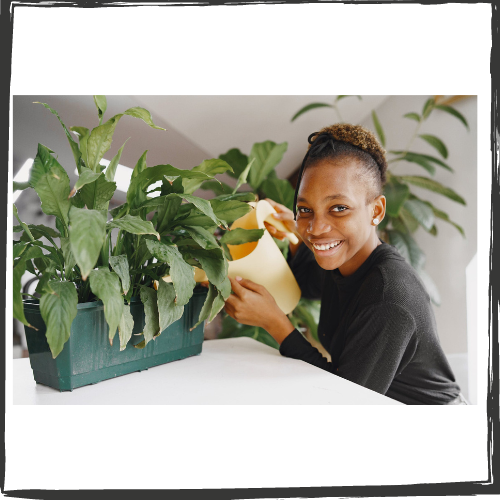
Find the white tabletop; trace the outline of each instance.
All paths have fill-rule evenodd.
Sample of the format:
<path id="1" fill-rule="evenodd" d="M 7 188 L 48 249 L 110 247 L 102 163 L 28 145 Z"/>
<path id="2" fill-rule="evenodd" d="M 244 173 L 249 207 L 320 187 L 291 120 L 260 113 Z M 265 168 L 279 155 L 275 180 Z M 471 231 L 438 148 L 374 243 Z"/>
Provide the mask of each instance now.
<path id="1" fill-rule="evenodd" d="M 137 404 L 144 405 L 173 404 L 177 405 L 196 404 L 308 404 L 331 404 L 335 405 L 356 404 L 388 405 L 401 403 L 372 391 L 303 362 L 281 356 L 277 350 L 250 338 L 236 338 L 205 341 L 200 355 L 169 363 L 140 372 L 136 372 L 66 392 L 62 392 L 34 382 L 28 358 L 14 360 L 14 404 L 70 405 L 117 404 Z"/>

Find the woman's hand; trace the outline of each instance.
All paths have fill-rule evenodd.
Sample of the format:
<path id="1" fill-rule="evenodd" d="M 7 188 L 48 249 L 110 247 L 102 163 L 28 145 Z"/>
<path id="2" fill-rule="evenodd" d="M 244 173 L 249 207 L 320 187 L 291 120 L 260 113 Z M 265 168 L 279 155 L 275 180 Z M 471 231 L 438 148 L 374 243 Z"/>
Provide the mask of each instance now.
<path id="1" fill-rule="evenodd" d="M 300 245 L 302 241 L 296 227 L 293 212 L 285 206 L 274 201 L 268 198 L 264 199 L 270 203 L 273 208 L 278 212 L 272 215 L 275 219 L 281 221 L 287 228 L 291 232 L 297 235 L 300 241 L 296 244 L 290 243 L 290 250 L 293 256 Z M 286 233 L 280 231 L 270 224 L 264 221 L 264 224 L 269 233 L 274 237 L 280 240 L 284 240 L 286 237 Z"/>
<path id="2" fill-rule="evenodd" d="M 260 285 L 248 280 L 237 277 L 235 279 L 229 278 L 231 283 L 233 292 L 226 301 L 225 306 L 225 311 L 234 319 L 240 323 L 248 325 L 261 327 L 270 333 L 279 344 L 294 330 L 292 323 L 279 307 L 274 299 L 264 286 Z"/>

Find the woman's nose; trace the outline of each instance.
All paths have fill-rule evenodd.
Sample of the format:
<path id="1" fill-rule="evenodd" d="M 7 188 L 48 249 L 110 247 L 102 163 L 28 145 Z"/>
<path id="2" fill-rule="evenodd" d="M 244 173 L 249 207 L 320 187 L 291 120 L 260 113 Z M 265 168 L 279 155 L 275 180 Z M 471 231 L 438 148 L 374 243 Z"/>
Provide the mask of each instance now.
<path id="1" fill-rule="evenodd" d="M 319 217 L 313 217 L 310 221 L 307 227 L 307 233 L 316 236 L 329 232 L 332 228 L 328 221 L 323 218 Z"/>

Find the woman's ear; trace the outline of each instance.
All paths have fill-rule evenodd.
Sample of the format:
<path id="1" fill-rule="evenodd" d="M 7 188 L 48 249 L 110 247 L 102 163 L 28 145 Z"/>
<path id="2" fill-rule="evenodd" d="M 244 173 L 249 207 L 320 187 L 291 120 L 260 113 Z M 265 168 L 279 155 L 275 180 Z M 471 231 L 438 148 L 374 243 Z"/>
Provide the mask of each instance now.
<path id="1" fill-rule="evenodd" d="M 386 206 L 386 199 L 384 195 L 379 195 L 373 202 L 373 218 L 378 220 L 378 223 L 382 222 L 385 216 Z"/>

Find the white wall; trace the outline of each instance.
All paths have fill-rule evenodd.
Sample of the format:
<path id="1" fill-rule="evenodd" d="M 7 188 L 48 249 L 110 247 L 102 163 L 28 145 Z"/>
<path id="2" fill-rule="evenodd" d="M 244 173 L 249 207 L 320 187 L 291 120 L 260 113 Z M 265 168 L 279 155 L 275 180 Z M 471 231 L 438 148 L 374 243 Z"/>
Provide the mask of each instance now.
<path id="1" fill-rule="evenodd" d="M 466 240 L 452 225 L 437 219 L 438 234 L 435 238 L 420 227 L 414 235 L 420 247 L 425 251 L 427 258 L 425 269 L 435 282 L 441 295 L 441 306 L 434 307 L 441 343 L 446 354 L 467 352 L 466 280 L 465 269 L 475 254 L 477 245 L 477 99 L 474 95 L 452 105 L 466 117 L 470 127 L 469 132 L 460 121 L 447 113 L 435 110 L 420 128 L 419 133 L 437 135 L 448 147 L 449 155 L 445 162 L 456 172 L 452 173 L 438 166 L 434 179 L 457 192 L 468 202 L 466 207 L 444 197 L 415 187 L 411 190 L 420 197 L 431 202 L 438 208 L 448 213 L 451 219 L 460 225 L 465 230 Z M 403 117 L 404 113 L 413 112 L 420 113 L 428 96 L 391 96 L 380 105 L 376 110 L 386 135 L 386 149 L 404 149 L 413 134 L 417 122 Z M 429 175 L 424 169 L 414 164 L 402 162 L 390 170 L 395 174 L 408 175 Z M 421 139 L 416 138 L 410 150 L 440 157 L 436 150 Z M 371 117 L 361 124 L 374 130 Z M 480 166 L 489 169 L 490 165 Z"/>

